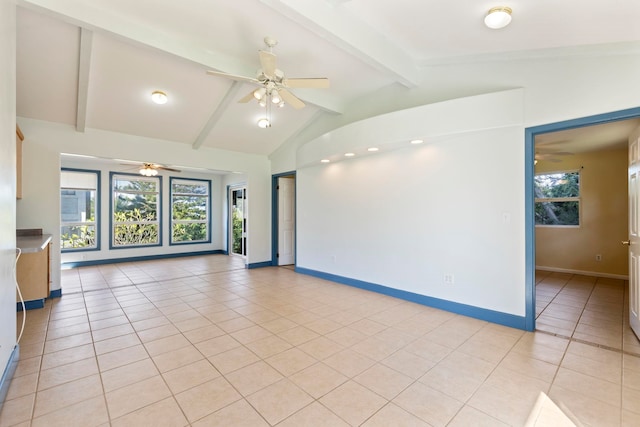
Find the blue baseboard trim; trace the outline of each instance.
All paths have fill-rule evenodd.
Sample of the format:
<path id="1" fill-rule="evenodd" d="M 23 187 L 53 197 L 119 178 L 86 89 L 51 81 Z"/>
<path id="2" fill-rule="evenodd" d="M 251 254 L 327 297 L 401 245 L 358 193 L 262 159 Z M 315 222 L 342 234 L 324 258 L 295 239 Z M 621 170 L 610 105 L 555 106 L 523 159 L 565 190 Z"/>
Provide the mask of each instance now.
<path id="1" fill-rule="evenodd" d="M 34 300 L 26 301 L 24 302 L 26 310 L 28 310 L 44 308 L 45 303 L 45 299 L 36 299 L 38 300 Z M 18 311 L 22 311 L 22 304 L 18 302 L 17 304 L 16 302 L 17 310 Z"/>
<path id="2" fill-rule="evenodd" d="M 7 365 L 4 370 L 2 377 L 0 379 L 0 412 L 1 412 L 7 395 L 10 384 L 15 372 L 19 358 L 20 351 L 19 349 L 19 345 L 16 344 L 9 358 Z"/>
<path id="3" fill-rule="evenodd" d="M 300 267 L 295 267 L 296 272 L 367 290 L 390 296 L 404 300 L 466 316 L 514 328 L 526 330 L 526 317 L 514 315 L 469 305 L 427 296 L 368 282 Z"/>
<path id="4" fill-rule="evenodd" d="M 62 289 L 57 289 L 59 290 L 54 290 L 50 291 L 49 299 L 50 298 L 60 298 L 62 295 Z"/>
<path id="5" fill-rule="evenodd" d="M 244 266 L 248 269 L 251 269 L 268 267 L 272 266 L 272 262 L 270 261 L 267 261 L 263 262 L 247 264 Z"/>
<path id="6" fill-rule="evenodd" d="M 145 256 L 130 257 L 124 258 L 107 259 L 82 261 L 62 263 L 60 268 L 65 269 L 87 266 L 103 265 L 108 264 L 154 260 L 174 258 L 194 256 L 207 255 L 224 254 L 225 251 L 221 250 L 213 250 L 209 251 L 204 251 L 168 254 L 164 254 Z"/>

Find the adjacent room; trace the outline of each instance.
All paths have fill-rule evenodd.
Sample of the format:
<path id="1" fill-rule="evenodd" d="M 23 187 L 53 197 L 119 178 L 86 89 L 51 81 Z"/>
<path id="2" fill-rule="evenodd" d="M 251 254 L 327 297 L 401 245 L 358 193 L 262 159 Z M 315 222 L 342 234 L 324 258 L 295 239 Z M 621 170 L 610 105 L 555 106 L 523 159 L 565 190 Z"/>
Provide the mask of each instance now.
<path id="1" fill-rule="evenodd" d="M 65 425 L 300 426 L 640 425 L 640 257 L 640 84 L 640 36 L 637 30 L 640 3 L 624 0 L 604 11 L 601 2 L 474 2 L 327 0 L 156 1 L 8 0 L 0 2 L 0 100 L 0 322 L 0 427 Z"/>

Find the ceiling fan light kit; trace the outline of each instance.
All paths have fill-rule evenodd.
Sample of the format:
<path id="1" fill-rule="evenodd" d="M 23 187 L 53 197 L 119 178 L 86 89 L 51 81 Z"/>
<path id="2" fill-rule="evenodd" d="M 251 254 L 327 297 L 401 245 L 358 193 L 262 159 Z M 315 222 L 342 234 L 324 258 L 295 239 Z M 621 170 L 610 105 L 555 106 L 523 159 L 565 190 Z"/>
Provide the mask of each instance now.
<path id="1" fill-rule="evenodd" d="M 500 29 L 506 27 L 511 22 L 512 16 L 511 17 L 512 11 L 511 7 L 502 6 L 498 6 L 490 9 L 485 18 L 484 22 L 487 27 L 491 29 Z"/>
<path id="2" fill-rule="evenodd" d="M 271 51 L 278 43 L 276 39 L 266 36 L 264 42 L 269 51 L 259 50 L 259 57 L 261 68 L 254 77 L 247 77 L 235 75 L 208 69 L 207 74 L 225 77 L 237 81 L 255 84 L 261 87 L 251 91 L 248 95 L 240 99 L 239 103 L 247 103 L 253 99 L 257 100 L 259 105 L 266 108 L 266 123 L 259 119 L 258 124 L 261 128 L 271 127 L 271 116 L 270 105 L 273 104 L 282 107 L 287 104 L 296 109 L 302 109 L 305 103 L 288 90 L 292 88 L 329 88 L 329 81 L 326 77 L 310 78 L 285 78 L 284 72 L 276 67 L 276 55 Z"/>
<path id="3" fill-rule="evenodd" d="M 145 165 L 139 171 L 140 174 L 144 176 L 150 177 L 155 176 L 159 173 L 158 172 L 156 169 L 149 167 Z"/>

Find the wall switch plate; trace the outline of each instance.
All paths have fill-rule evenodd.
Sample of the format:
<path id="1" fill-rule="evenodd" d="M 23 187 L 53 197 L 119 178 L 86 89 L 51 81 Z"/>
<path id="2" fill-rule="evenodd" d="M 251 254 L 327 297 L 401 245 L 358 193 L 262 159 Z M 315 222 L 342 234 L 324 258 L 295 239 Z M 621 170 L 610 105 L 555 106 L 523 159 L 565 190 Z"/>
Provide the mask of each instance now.
<path id="1" fill-rule="evenodd" d="M 452 274 L 444 274 L 443 280 L 445 284 L 454 284 L 454 275 Z"/>

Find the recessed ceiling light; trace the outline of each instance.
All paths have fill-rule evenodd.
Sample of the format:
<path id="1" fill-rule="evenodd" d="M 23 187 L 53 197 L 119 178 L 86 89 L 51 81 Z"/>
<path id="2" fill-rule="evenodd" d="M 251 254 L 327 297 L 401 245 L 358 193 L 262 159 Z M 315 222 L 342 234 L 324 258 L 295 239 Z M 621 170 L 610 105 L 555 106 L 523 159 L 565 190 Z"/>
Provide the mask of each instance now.
<path id="1" fill-rule="evenodd" d="M 347 157 L 351 157 L 355 156 L 355 153 L 351 152 L 347 152 L 349 153 L 345 153 L 344 156 Z"/>
<path id="2" fill-rule="evenodd" d="M 151 98 L 154 103 L 162 105 L 162 104 L 166 104 L 168 100 L 167 94 L 161 91 L 155 91 L 151 93 Z"/>
<path id="3" fill-rule="evenodd" d="M 374 152 L 379 151 L 379 148 L 375 147 L 372 147 L 368 148 L 369 153 L 370 152 Z"/>
<path id="4" fill-rule="evenodd" d="M 420 144 L 424 142 L 422 139 L 415 139 L 411 141 L 411 144 Z"/>
<path id="5" fill-rule="evenodd" d="M 506 27 L 511 22 L 512 16 L 511 18 L 512 9 L 508 7 L 504 6 L 498 6 L 490 9 L 485 18 L 484 22 L 487 27 L 491 29 L 500 29 Z"/>
<path id="6" fill-rule="evenodd" d="M 328 159 L 323 159 L 322 158 L 321 163 L 328 163 L 331 161 Z"/>

